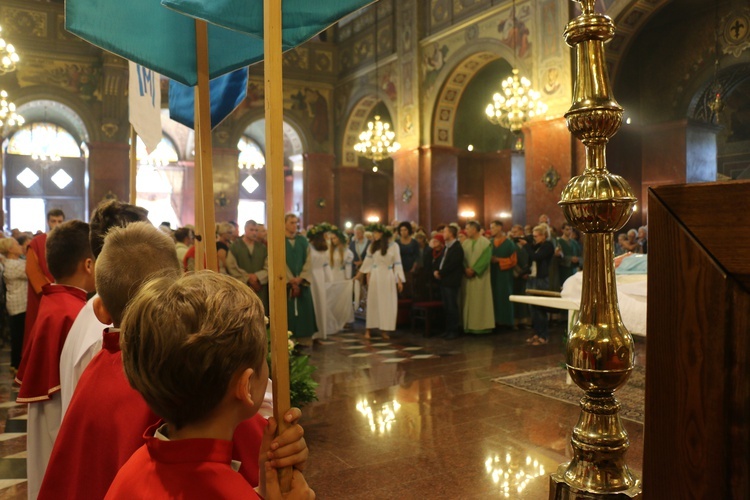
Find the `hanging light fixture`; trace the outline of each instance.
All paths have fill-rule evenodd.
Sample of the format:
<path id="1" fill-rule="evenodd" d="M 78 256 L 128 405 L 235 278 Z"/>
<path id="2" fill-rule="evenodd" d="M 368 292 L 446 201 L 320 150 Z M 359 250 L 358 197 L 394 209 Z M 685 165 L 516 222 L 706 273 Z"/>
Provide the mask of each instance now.
<path id="1" fill-rule="evenodd" d="M 517 37 L 517 21 L 515 4 L 514 0 L 509 21 L 513 23 L 512 36 L 512 45 L 514 60 L 514 67 L 511 75 L 501 83 L 502 91 L 494 94 L 492 103 L 487 105 L 486 114 L 490 122 L 508 129 L 517 136 L 515 147 L 517 151 L 523 149 L 523 145 L 521 133 L 522 125 L 528 120 L 535 117 L 544 115 L 547 110 L 547 105 L 541 101 L 539 92 L 531 88 L 531 83 L 528 78 L 520 76 L 517 67 L 516 41 Z"/>
<path id="2" fill-rule="evenodd" d="M 238 148 L 240 152 L 238 159 L 238 167 L 241 171 L 243 169 L 252 170 L 260 170 L 264 168 L 265 164 L 265 158 L 262 152 L 257 145 L 243 137 L 238 141 Z"/>
<path id="3" fill-rule="evenodd" d="M 0 128 L 20 126 L 24 124 L 25 122 L 24 118 L 20 115 L 16 113 L 16 107 L 14 103 L 9 100 L 8 93 L 4 90 L 0 90 Z"/>
<path id="4" fill-rule="evenodd" d="M 2 27 L 0 27 L 0 75 L 16 70 L 16 65 L 20 59 L 12 44 L 8 44 L 2 36 Z"/>
<path id="5" fill-rule="evenodd" d="M 389 157 L 394 153 L 400 149 L 400 144 L 395 139 L 395 133 L 388 122 L 383 122 L 380 116 L 376 115 L 373 121 L 368 122 L 367 129 L 362 132 L 359 136 L 359 143 L 355 144 L 354 148 L 357 153 L 366 158 L 372 159 L 375 163 Z"/>
<path id="6" fill-rule="evenodd" d="M 377 173 L 378 169 L 377 162 L 387 158 L 400 149 L 400 145 L 395 139 L 395 133 L 392 129 L 390 123 L 382 121 L 380 116 L 376 115 L 373 121 L 368 122 L 367 129 L 360 133 L 358 143 L 354 145 L 354 150 L 360 155 L 373 161 L 372 171 Z M 377 4 L 375 7 L 375 34 L 374 38 L 375 42 L 374 49 L 375 53 L 376 87 L 378 93 L 380 92 L 378 54 L 378 23 Z"/>

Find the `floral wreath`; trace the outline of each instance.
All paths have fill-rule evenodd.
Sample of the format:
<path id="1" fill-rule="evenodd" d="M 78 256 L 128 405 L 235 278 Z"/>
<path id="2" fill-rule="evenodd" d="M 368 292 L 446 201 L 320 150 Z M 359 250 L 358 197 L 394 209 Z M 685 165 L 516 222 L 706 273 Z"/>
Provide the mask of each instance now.
<path id="1" fill-rule="evenodd" d="M 324 234 L 328 232 L 335 232 L 339 231 L 338 227 L 330 224 L 326 222 L 316 225 L 307 232 L 307 237 L 311 240 L 321 234 Z"/>
<path id="2" fill-rule="evenodd" d="M 366 231 L 372 232 L 376 231 L 381 233 L 389 239 L 392 235 L 392 231 L 382 224 L 376 223 L 371 223 L 373 224 L 368 224 L 365 228 Z"/>
<path id="3" fill-rule="evenodd" d="M 335 234 L 339 240 L 341 244 L 345 245 L 348 244 L 348 239 L 344 233 L 339 229 L 334 226 L 331 230 L 331 233 Z"/>

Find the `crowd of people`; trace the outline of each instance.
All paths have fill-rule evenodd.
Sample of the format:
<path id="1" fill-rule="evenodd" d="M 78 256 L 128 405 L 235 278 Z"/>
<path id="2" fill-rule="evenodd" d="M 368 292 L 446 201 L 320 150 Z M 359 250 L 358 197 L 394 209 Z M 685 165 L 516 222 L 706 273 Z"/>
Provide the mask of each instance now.
<path id="1" fill-rule="evenodd" d="M 271 435 L 276 423 L 265 420 L 272 404 L 265 360 L 266 340 L 263 318 L 269 310 L 267 232 L 264 225 L 249 219 L 240 233 L 237 223 L 223 222 L 216 226 L 218 273 L 195 273 L 195 235 L 193 227 L 151 226 L 144 209 L 112 200 L 99 205 L 89 223 L 65 220 L 61 210 L 48 212 L 49 233 L 33 236 L 15 231 L 0 242 L 6 321 L 11 336 L 11 370 L 20 386 L 17 402 L 28 403 L 28 473 L 30 498 L 76 497 L 96 491 L 99 497 L 125 498 L 138 493 L 149 474 L 159 476 L 165 489 L 181 481 L 215 493 L 226 487 L 242 491 L 252 485 L 274 498 L 277 479 L 274 466 L 305 464 L 307 449 L 298 424 L 299 410 L 293 410 L 286 416 L 292 426 L 273 441 Z M 543 214 L 536 226 L 509 226 L 496 219 L 485 228 L 477 221 L 440 225 L 430 232 L 413 222 L 358 224 L 343 230 L 326 222 L 300 229 L 296 214 L 285 215 L 288 324 L 295 340 L 303 346 L 350 327 L 363 296 L 367 338 L 375 330 L 386 339 L 396 330 L 400 302 L 441 301 L 444 314 L 444 338 L 532 327 L 531 346 L 548 343 L 548 311 L 509 301 L 510 295 L 555 291 L 584 265 L 580 234 L 566 222 L 556 229 Z M 241 475 L 221 485 L 199 477 L 185 478 L 187 468 L 153 468 L 178 452 L 199 465 L 207 459 L 191 439 L 198 437 L 214 439 L 223 456 L 214 477 L 230 477 L 225 466 L 234 458 L 242 458 Z M 618 235 L 615 253 L 647 252 L 647 227 Z M 295 486 L 303 496 L 312 494 L 301 475 L 295 475 Z"/>
<path id="2" fill-rule="evenodd" d="M 50 211 L 47 220 L 50 231 L 33 237 L 25 253 L 15 237 L 0 239 L 7 311 L 10 317 L 15 380 L 19 385 L 17 402 L 28 404 L 27 447 L 28 498 L 282 498 L 277 469 L 293 466 L 292 498 L 315 498 L 301 473 L 309 453 L 298 421 L 302 413 L 294 408 L 285 413 L 286 429 L 276 437 L 267 360 L 267 340 L 263 303 L 254 289 L 225 274 L 209 272 L 185 273 L 177 255 L 190 250 L 184 237 L 182 249 L 171 236 L 149 224 L 145 209 L 111 200 L 97 207 L 89 224 L 78 220 L 65 221 L 62 211 Z M 245 281 L 250 285 L 260 282 L 257 275 Z"/>

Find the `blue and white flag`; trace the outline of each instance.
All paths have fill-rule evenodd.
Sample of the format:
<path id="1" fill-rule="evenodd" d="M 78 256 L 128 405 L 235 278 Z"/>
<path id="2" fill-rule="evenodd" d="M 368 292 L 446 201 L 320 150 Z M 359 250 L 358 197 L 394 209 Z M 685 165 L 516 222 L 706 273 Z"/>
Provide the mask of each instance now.
<path id="1" fill-rule="evenodd" d="M 243 68 L 210 80 L 210 91 L 211 129 L 215 128 L 222 121 L 245 99 L 247 91 L 248 72 L 247 68 Z M 194 108 L 195 100 L 194 95 L 195 87 L 189 87 L 170 79 L 169 98 L 169 104 L 170 118 L 190 128 L 194 128 Z"/>
<path id="2" fill-rule="evenodd" d="M 161 100 L 160 75 L 152 70 L 130 61 L 129 66 L 129 120 L 138 136 L 142 139 L 149 153 L 154 151 L 162 139 L 161 110 Z"/>

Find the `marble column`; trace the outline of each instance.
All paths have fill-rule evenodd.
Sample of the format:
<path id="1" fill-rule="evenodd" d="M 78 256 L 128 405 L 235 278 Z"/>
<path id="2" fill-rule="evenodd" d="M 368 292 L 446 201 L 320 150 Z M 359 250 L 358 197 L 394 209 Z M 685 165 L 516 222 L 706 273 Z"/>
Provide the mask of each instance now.
<path id="1" fill-rule="evenodd" d="M 418 148 L 413 149 L 402 149 L 392 155 L 393 165 L 393 179 L 394 197 L 395 219 L 399 221 L 419 221 L 419 208 L 418 204 L 419 196 L 419 172 L 420 152 Z"/>
<path id="2" fill-rule="evenodd" d="M 512 183 L 511 166 L 512 154 L 509 150 L 487 153 L 477 153 L 478 158 L 483 170 L 483 177 L 482 184 L 484 192 L 484 203 L 483 211 L 477 211 L 477 217 L 484 223 L 484 227 L 489 227 L 489 223 L 493 220 L 500 220 L 507 224 L 512 221 L 513 211 Z M 506 226 L 506 230 L 510 228 Z"/>
<path id="3" fill-rule="evenodd" d="M 111 194 L 121 201 L 127 202 L 129 198 L 129 147 L 127 143 L 115 142 L 89 142 L 87 145 L 89 149 L 89 157 L 88 161 L 89 169 L 89 214 L 93 211 L 100 202 Z"/>
<path id="4" fill-rule="evenodd" d="M 535 224 L 540 214 L 547 214 L 550 218 L 553 225 L 557 227 L 564 221 L 564 216 L 558 205 L 562 190 L 572 176 L 574 170 L 572 154 L 573 150 L 573 138 L 567 128 L 564 117 L 555 119 L 535 121 L 527 123 L 524 127 L 524 135 L 526 174 L 526 219 L 528 224 Z M 548 187 L 543 181 L 545 174 L 558 179 L 554 186 Z"/>
<path id="5" fill-rule="evenodd" d="M 335 200 L 335 215 L 334 220 L 336 224 L 343 225 L 348 221 L 354 224 L 361 223 L 364 219 L 363 206 L 363 173 L 359 168 L 353 167 L 340 166 L 336 169 L 334 178 Z"/>
<path id="6" fill-rule="evenodd" d="M 303 222 L 304 226 L 326 222 L 334 221 L 334 186 L 333 171 L 335 163 L 335 156 L 327 153 L 305 153 L 304 158 Z"/>
<path id="7" fill-rule="evenodd" d="M 426 228 L 432 229 L 442 223 L 448 223 L 458 220 L 458 150 L 452 147 L 440 146 L 425 146 L 420 149 L 419 180 L 419 222 Z"/>
<path id="8" fill-rule="evenodd" d="M 641 137 L 642 143 L 642 189 L 640 195 L 641 216 L 644 223 L 647 219 L 648 187 L 668 184 L 702 182 L 711 182 L 716 180 L 717 168 L 716 156 L 717 152 L 716 139 L 717 129 L 713 126 L 695 123 L 686 120 L 643 126 Z"/>

